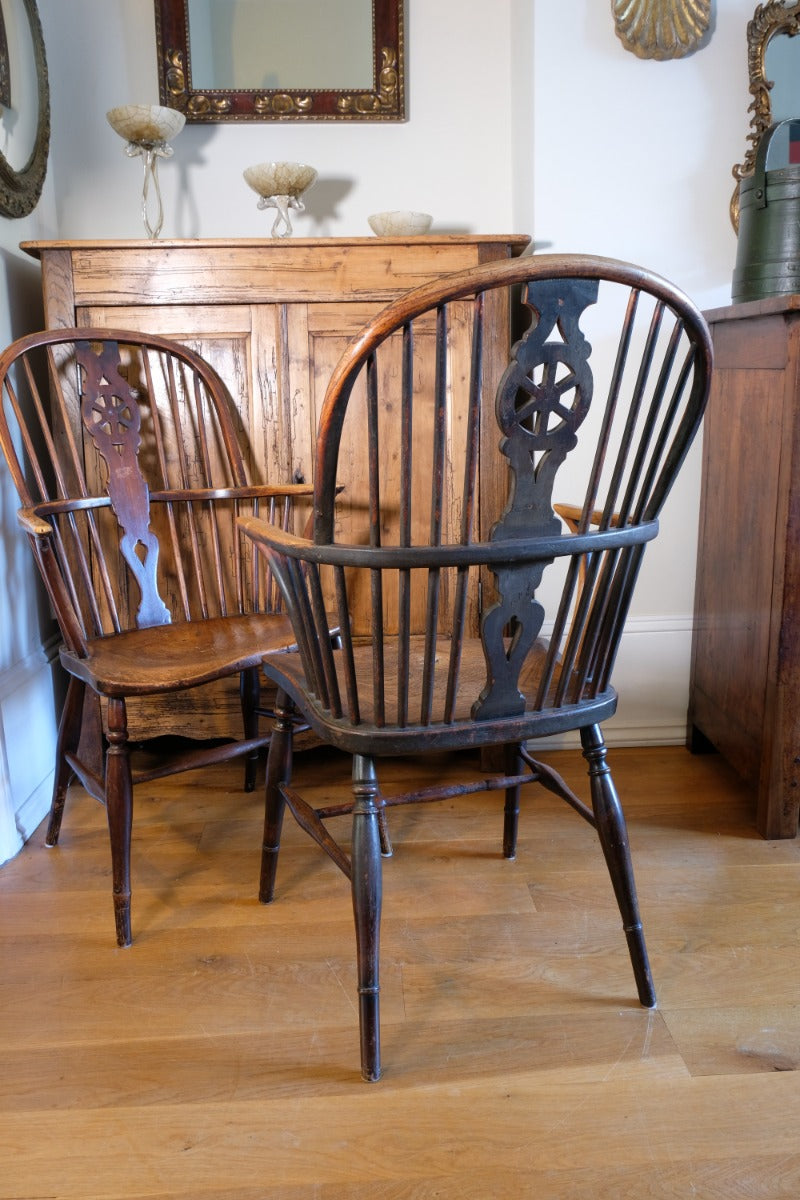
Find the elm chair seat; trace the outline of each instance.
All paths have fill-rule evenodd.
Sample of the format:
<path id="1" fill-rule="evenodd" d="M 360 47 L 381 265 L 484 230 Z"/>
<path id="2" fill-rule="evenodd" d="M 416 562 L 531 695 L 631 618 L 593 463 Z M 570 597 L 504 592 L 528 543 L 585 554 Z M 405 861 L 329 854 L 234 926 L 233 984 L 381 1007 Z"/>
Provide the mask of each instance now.
<path id="1" fill-rule="evenodd" d="M 369 1082 L 380 1076 L 379 959 L 383 855 L 389 854 L 386 809 L 493 789 L 504 795 L 503 855 L 515 857 L 521 788 L 533 782 L 556 794 L 596 829 L 620 911 L 639 1000 L 650 1007 L 656 999 L 641 922 L 623 811 L 613 782 L 601 726 L 617 708 L 611 673 L 647 544 L 657 535 L 660 512 L 702 419 L 711 373 L 711 342 L 703 316 L 680 290 L 645 269 L 593 256 L 536 256 L 481 266 L 436 280 L 395 301 L 363 328 L 333 371 L 321 413 L 316 454 L 313 533 L 305 539 L 248 517 L 240 524 L 269 558 L 293 625 L 298 650 L 264 657 L 265 674 L 277 686 L 276 717 L 268 758 L 261 900 L 273 900 L 285 807 L 350 879 L 355 916 L 362 1073 Z M 352 754 L 352 801 L 311 806 L 292 779 L 293 724 L 299 711 L 322 741 Z M 384 756 L 481 748 L 488 777 L 398 794 L 382 792 L 377 765 Z M 588 803 L 531 751 L 536 739 L 577 730 L 589 772 Z M 482 346 L 508 333 L 494 323 L 506 312 L 517 337 L 503 377 L 490 379 Z M 337 507 L 334 485 L 340 459 L 364 462 L 364 490 Z M 330 833 L 329 818 L 353 814 L 350 845 L 339 844 Z M 449 330 L 471 330 L 471 358 L 461 359 Z M 342 634 L 338 649 L 327 638 L 327 610 L 334 613 Z"/>
<path id="2" fill-rule="evenodd" d="M 299 654 L 282 652 L 265 656 L 264 665 L 270 679 L 300 705 L 312 729 L 326 743 L 351 754 L 368 753 L 379 727 L 384 753 L 403 755 L 424 749 L 445 750 L 462 748 L 468 736 L 470 746 L 496 745 L 496 733 L 492 722 L 475 722 L 471 705 L 486 681 L 486 663 L 483 645 L 478 638 L 465 638 L 460 649 L 459 688 L 451 714 L 433 713 L 428 721 L 399 720 L 395 687 L 388 686 L 381 724 L 376 720 L 375 703 L 371 688 L 374 666 L 371 644 L 354 645 L 352 664 L 361 702 L 359 723 L 343 717 L 333 722 L 328 708 L 309 689 Z M 560 705 L 557 714 L 550 715 L 549 728 L 540 710 L 532 708 L 546 660 L 547 644 L 540 642 L 532 647 L 518 685 L 526 697 L 526 709 L 515 716 L 519 738 L 524 740 L 528 726 L 534 722 L 538 736 L 574 728 L 575 714 L 601 721 L 614 714 L 618 698 L 612 688 L 595 697 L 592 704 Z M 409 638 L 409 666 L 407 692 L 408 714 L 420 713 L 425 675 L 425 639 L 420 636 Z M 448 638 L 437 638 L 432 676 L 434 681 L 433 692 L 443 707 L 452 642 Z M 396 646 L 386 646 L 384 669 L 387 680 L 394 684 L 399 676 Z M 344 651 L 334 649 L 329 658 L 343 691 L 348 667 Z M 550 683 L 550 697 L 559 687 L 561 672 L 556 670 Z"/>
<path id="3" fill-rule="evenodd" d="M 235 617 L 210 618 L 177 626 L 173 624 L 133 630 L 87 641 L 85 657 L 61 647 L 59 659 L 70 674 L 90 684 L 96 692 L 107 697 L 151 695 L 176 691 L 175 679 L 180 678 L 182 687 L 188 689 L 259 666 L 265 651 L 291 649 L 295 644 L 291 623 L 284 614 L 243 614 Z"/>

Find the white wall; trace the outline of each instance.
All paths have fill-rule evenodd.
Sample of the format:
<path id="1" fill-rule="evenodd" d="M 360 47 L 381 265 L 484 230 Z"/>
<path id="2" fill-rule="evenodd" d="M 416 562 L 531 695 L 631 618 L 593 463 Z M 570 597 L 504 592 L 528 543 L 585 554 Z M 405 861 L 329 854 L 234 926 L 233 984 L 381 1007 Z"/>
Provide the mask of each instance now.
<path id="1" fill-rule="evenodd" d="M 51 661 L 56 651 L 53 624 L 42 598 L 31 556 L 16 524 L 17 497 L 4 475 L 0 480 L 0 864 L 15 853 L 40 821 L 47 806 L 51 787 L 56 716 Z M 44 194 L 32 215 L 15 219 L 0 216 L 0 345 L 5 346 L 12 338 L 42 324 L 39 268 L 17 248 L 22 239 L 53 236 L 56 230 L 52 183 L 46 180 Z M 4 0 L 3 6 L 11 61 L 12 104 L 10 110 L 0 110 L 0 150 L 13 170 L 22 169 L 32 152 L 35 131 L 36 91 L 34 64 L 28 53 L 31 38 L 21 0 Z"/>
<path id="2" fill-rule="evenodd" d="M 728 302 L 736 243 L 727 216 L 733 165 L 744 157 L 748 127 L 746 24 L 753 14 L 754 0 L 724 0 L 717 8 L 712 38 L 700 52 L 671 64 L 638 60 L 617 41 L 608 0 L 434 0 L 407 0 L 408 120 L 403 124 L 291 123 L 188 125 L 174 142 L 174 158 L 159 169 L 166 210 L 163 237 L 261 236 L 270 221 L 240 177 L 244 166 L 268 159 L 296 159 L 314 164 L 320 175 L 295 226 L 298 236 L 367 235 L 366 215 L 391 206 L 432 211 L 439 230 L 531 234 L 538 249 L 597 252 L 640 262 L 671 277 L 706 307 Z M 24 237 L 98 238 L 143 236 L 139 212 L 141 163 L 125 157 L 122 143 L 105 122 L 105 110 L 124 102 L 157 102 L 153 6 L 149 0 L 38 0 L 49 58 L 53 112 L 51 161 L 42 205 L 25 221 L 0 220 L 0 244 L 9 311 L 0 313 L 1 340 L 37 324 L 35 271 L 14 249 Z M 623 699 L 609 741 L 682 741 L 686 709 L 699 480 L 699 450 L 692 457 L 666 511 L 661 538 L 650 550 L 616 676 Z M 13 753 L 0 727 L 0 787 L 10 757 L 30 765 L 32 777 L 51 769 L 53 746 L 18 718 L 31 707 L 12 703 L 22 680 L 43 679 L 41 639 L 30 571 L 4 495 L 2 512 L 0 712 L 13 731 Z M 12 780 L 13 806 L 18 811 L 33 780 Z M 52 722 L 52 701 L 41 695 L 37 708 Z"/>
<path id="3" fill-rule="evenodd" d="M 532 197 L 532 206 L 514 208 L 515 225 L 533 226 L 537 249 L 555 252 L 592 252 L 640 263 L 673 279 L 705 309 L 728 303 L 737 243 L 727 213 L 733 187 L 732 166 L 743 159 L 749 125 L 746 26 L 754 11 L 752 0 L 730 0 L 714 5 L 716 17 L 708 45 L 689 57 L 669 62 L 642 60 L 623 48 L 614 31 L 611 4 L 595 0 L 533 0 L 533 45 L 521 38 L 515 54 L 515 96 L 533 87 L 533 106 L 527 130 L 517 114 L 514 147 L 515 195 Z M 698 441 L 665 509 L 659 538 L 648 550 L 614 680 L 620 691 L 619 713 L 607 728 L 610 742 L 681 742 L 685 731 L 691 637 L 701 447 Z M 520 0 L 513 6 L 523 14 L 530 6 Z"/>
<path id="4" fill-rule="evenodd" d="M 320 177 L 306 197 L 308 212 L 293 222 L 297 236 L 370 235 L 366 217 L 374 211 L 406 207 L 434 213 L 437 229 L 509 233 L 512 221 L 511 83 L 509 61 L 512 38 L 508 0 L 495 3 L 487 22 L 485 0 L 411 0 L 408 27 L 409 119 L 404 123 L 249 123 L 187 126 L 175 140 L 173 159 L 158 168 L 166 211 L 162 237 L 265 236 L 275 216 L 257 209 L 257 198 L 242 180 L 242 169 L 256 162 L 285 159 L 311 163 Z M 107 109 L 122 103 L 158 103 L 153 6 L 148 0 L 39 0 L 50 43 L 59 50 L 52 68 L 54 99 L 52 171 L 58 188 L 61 236 L 68 238 L 138 237 L 144 233 L 140 217 L 141 161 L 125 158 L 123 143 L 104 120 Z"/>

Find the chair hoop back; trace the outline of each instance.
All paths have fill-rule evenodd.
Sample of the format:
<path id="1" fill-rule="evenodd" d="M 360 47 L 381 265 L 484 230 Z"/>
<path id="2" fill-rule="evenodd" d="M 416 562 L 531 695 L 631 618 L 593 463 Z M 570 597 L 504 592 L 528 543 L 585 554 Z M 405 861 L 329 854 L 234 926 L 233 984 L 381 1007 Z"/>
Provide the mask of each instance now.
<path id="1" fill-rule="evenodd" d="M 84 656 L 89 640 L 131 629 L 252 612 L 274 611 L 281 598 L 263 560 L 235 528 L 240 515 L 257 514 L 289 527 L 290 494 L 249 481 L 232 399 L 216 371 L 191 349 L 156 335 L 86 328 L 50 330 L 18 339 L 0 357 L 0 442 L 21 502 L 20 519 L 32 538 L 32 544 L 68 649 Z"/>
<path id="2" fill-rule="evenodd" d="M 525 736 L 525 720 L 549 721 L 554 730 L 596 720 L 613 706 L 610 677 L 645 545 L 657 534 L 659 514 L 702 418 L 712 361 L 709 331 L 694 304 L 673 285 L 641 268 L 597 257 L 556 255 L 488 264 L 429 283 L 394 302 L 367 325 L 334 370 L 321 413 L 316 460 L 313 543 L 277 536 L 253 523 L 249 531 L 268 547 L 295 626 L 309 694 L 332 718 L 358 727 L 414 729 L 476 723 L 475 740 L 498 739 L 494 721 L 517 722 L 511 736 Z M 500 379 L 489 379 L 483 345 L 497 334 L 497 320 L 511 320 L 518 335 L 507 368 Z M 472 355 L 468 364 L 451 351 L 455 327 L 468 329 Z M 327 633 L 332 609 L 342 631 L 342 651 L 332 649 Z M 566 528 L 558 509 L 565 499 L 574 504 L 578 518 Z M 343 503 L 336 504 L 336 488 L 344 481 Z M 400 456 L 390 454 L 400 429 Z"/>

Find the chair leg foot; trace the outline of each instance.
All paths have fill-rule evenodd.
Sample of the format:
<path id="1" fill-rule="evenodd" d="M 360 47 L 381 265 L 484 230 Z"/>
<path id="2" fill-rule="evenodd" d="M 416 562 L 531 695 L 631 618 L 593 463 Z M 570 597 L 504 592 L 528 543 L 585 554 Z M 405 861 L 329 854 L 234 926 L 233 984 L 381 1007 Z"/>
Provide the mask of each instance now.
<path id="1" fill-rule="evenodd" d="M 294 708 L 286 695 L 279 691 L 275 703 L 275 719 L 268 752 L 265 794 L 265 810 L 259 891 L 259 902 L 268 903 L 273 900 L 285 805 L 281 785 L 291 780 L 294 719 Z"/>
<path id="2" fill-rule="evenodd" d="M 581 730 L 583 753 L 589 765 L 592 804 L 598 833 L 622 919 L 639 999 L 643 1007 L 654 1008 L 657 1001 L 640 917 L 626 824 L 611 773 L 606 761 L 606 747 L 599 727 L 594 726 Z"/>
<path id="3" fill-rule="evenodd" d="M 117 941 L 121 947 L 131 944 L 131 918 L 130 854 L 133 802 L 125 700 L 113 698 L 108 701 L 108 732 L 109 746 L 106 758 L 105 784 L 106 788 L 106 806 L 111 846 L 114 906 Z"/>
<path id="4" fill-rule="evenodd" d="M 69 783 L 72 777 L 72 771 L 68 769 L 63 761 L 57 762 L 51 805 L 45 839 L 45 845 L 49 848 L 55 847 L 58 842 Z"/>
<path id="5" fill-rule="evenodd" d="M 506 788 L 505 796 L 503 840 L 503 857 L 509 860 L 515 859 L 517 842 L 520 804 L 520 784 Z M 511 744 L 503 747 L 504 755 L 503 768 L 506 774 L 511 776 L 520 774 L 521 763 L 518 746 Z"/>
<path id="6" fill-rule="evenodd" d="M 59 724 L 56 751 L 56 760 L 54 781 L 51 805 L 45 840 L 46 846 L 53 847 L 58 843 L 68 788 L 74 773 L 66 760 L 66 754 L 75 752 L 79 744 L 85 688 L 83 682 L 74 677 L 70 677 L 66 696 Z"/>
<path id="7" fill-rule="evenodd" d="M 259 670 L 256 666 L 243 670 L 240 674 L 240 702 L 245 740 L 249 740 L 258 736 L 258 705 L 260 697 L 260 687 Z M 259 756 L 257 749 L 246 756 L 244 768 L 244 790 L 251 793 L 255 788 Z"/>
<path id="8" fill-rule="evenodd" d="M 245 765 L 244 792 L 253 792 L 255 789 L 257 776 L 258 762 L 258 754 L 254 752 L 247 756 L 245 760 Z"/>
<path id="9" fill-rule="evenodd" d="M 116 930 L 116 938 L 118 946 L 123 947 L 130 946 L 132 942 L 131 923 L 131 896 L 129 892 L 121 894 L 114 893 L 114 904 L 115 924 Z"/>
<path id="10" fill-rule="evenodd" d="M 380 840 L 381 852 L 382 857 L 388 858 L 393 856 L 393 849 L 389 832 L 388 822 L 385 809 L 380 809 L 378 816 Z"/>
<path id="11" fill-rule="evenodd" d="M 624 930 L 626 937 L 630 956 L 633 967 L 639 1001 L 644 1008 L 655 1008 L 657 1004 L 657 998 L 650 970 L 642 926 L 640 922 L 636 927 Z"/>
<path id="12" fill-rule="evenodd" d="M 275 884 L 280 846 L 270 846 L 263 844 L 262 849 L 261 872 L 259 886 L 259 903 L 268 904 L 274 900 Z"/>
<path id="13" fill-rule="evenodd" d="M 382 879 L 380 813 L 377 780 L 372 760 L 356 754 L 353 760 L 353 792 L 354 796 L 352 850 L 352 894 L 356 934 L 357 952 L 361 1055 L 361 1073 L 366 1082 L 376 1082 L 381 1075 L 379 989 L 379 949 L 382 896 Z"/>
<path id="14" fill-rule="evenodd" d="M 377 1082 L 381 1077 L 379 995 L 377 990 L 359 991 L 359 1011 L 361 1046 L 361 1072 L 363 1080 L 368 1083 Z"/>

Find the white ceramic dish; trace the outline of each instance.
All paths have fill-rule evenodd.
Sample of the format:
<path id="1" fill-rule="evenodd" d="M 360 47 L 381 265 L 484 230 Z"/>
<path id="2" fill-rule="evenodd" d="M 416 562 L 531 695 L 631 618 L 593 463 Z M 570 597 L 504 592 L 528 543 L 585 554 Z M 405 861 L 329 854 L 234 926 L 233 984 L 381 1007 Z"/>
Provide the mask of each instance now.
<path id="1" fill-rule="evenodd" d="M 368 222 L 372 230 L 376 235 L 385 237 L 422 235 L 428 232 L 432 223 L 433 217 L 429 214 L 404 210 L 398 210 L 378 213 L 368 216 Z"/>

